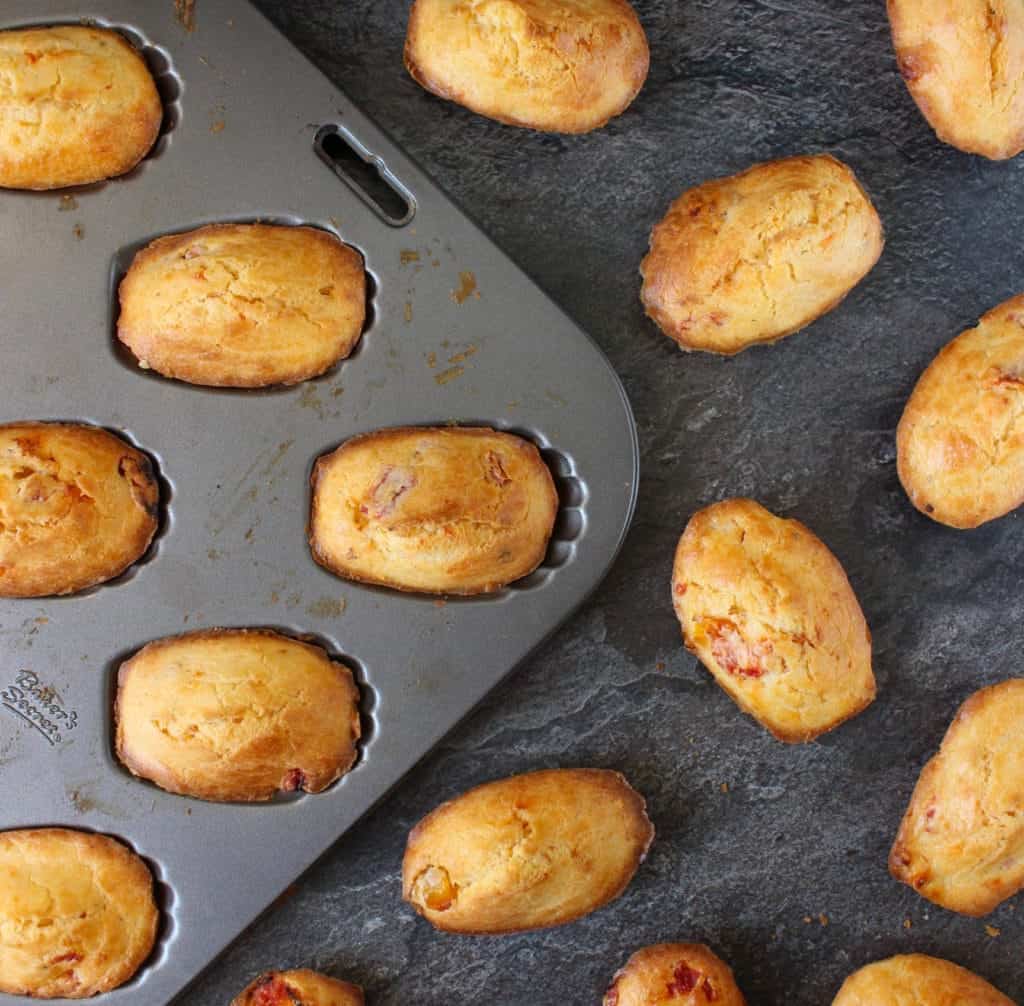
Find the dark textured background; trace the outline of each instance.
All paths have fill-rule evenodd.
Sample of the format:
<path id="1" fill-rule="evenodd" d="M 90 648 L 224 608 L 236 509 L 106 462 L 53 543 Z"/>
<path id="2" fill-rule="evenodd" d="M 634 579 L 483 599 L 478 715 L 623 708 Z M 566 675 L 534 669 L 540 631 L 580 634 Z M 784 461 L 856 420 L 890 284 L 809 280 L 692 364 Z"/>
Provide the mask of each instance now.
<path id="1" fill-rule="evenodd" d="M 237 944 L 186 999 L 197 1006 L 223 1006 L 256 971 L 273 966 L 313 966 L 364 984 L 371 1006 L 477 1003 L 596 1006 L 614 969 L 645 942 L 705 940 L 730 962 L 751 1004 L 827 1005 L 847 972 L 877 957 L 915 950 L 944 955 L 977 971 L 1024 1002 L 1024 895 L 982 921 L 961 918 L 931 906 L 887 876 L 886 855 L 920 767 L 937 746 L 957 705 L 977 687 L 1021 673 L 1023 525 L 1016 515 L 969 534 L 947 530 L 917 515 L 900 490 L 894 464 L 894 428 L 916 376 L 938 348 L 990 307 L 1024 288 L 1024 162 L 992 164 L 939 145 L 895 73 L 882 0 L 637 0 L 653 53 L 650 80 L 631 110 L 602 131 L 580 138 L 538 136 L 492 123 L 426 95 L 405 75 L 400 61 L 408 0 L 256 0 L 287 36 L 400 142 L 601 345 L 626 383 L 636 413 L 643 452 L 639 511 L 622 557 L 592 601 Z M 637 272 L 651 225 L 684 187 L 774 156 L 828 149 L 855 167 L 886 222 L 888 244 L 879 266 L 839 309 L 802 334 L 730 360 L 681 354 L 642 317 Z M 872 709 L 815 744 L 785 748 L 740 713 L 683 648 L 667 591 L 673 548 L 689 514 L 706 502 L 743 493 L 809 524 L 843 560 L 874 632 L 879 697 Z M 554 764 L 618 767 L 646 794 L 659 837 L 635 881 L 619 902 L 567 928 L 498 940 L 437 934 L 400 901 L 399 866 L 407 830 L 439 801 L 493 777 Z"/>

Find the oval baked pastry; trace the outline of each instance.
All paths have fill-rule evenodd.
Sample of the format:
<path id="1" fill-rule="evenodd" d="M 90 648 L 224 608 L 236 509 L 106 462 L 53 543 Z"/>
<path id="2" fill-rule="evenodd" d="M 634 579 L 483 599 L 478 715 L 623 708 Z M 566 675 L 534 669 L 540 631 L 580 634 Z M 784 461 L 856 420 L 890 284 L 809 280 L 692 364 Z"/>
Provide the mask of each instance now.
<path id="1" fill-rule="evenodd" d="M 1024 887 L 1024 679 L 1011 679 L 974 693 L 960 708 L 941 745 L 939 753 L 924 767 L 889 857 L 891 874 L 937 905 L 965 915 L 983 916 Z"/>
<path id="2" fill-rule="evenodd" d="M 899 70 L 921 112 L 941 140 L 960 149 L 996 160 L 1013 157 L 1024 149 L 1024 7 L 1016 0 L 888 0 L 888 9 Z"/>
<path id="3" fill-rule="evenodd" d="M 632 6 L 625 0 L 479 0 L 416 0 L 411 11 L 405 48 L 405 64 L 412 77 L 428 91 L 503 123 L 549 132 L 582 133 L 596 129 L 628 108 L 643 86 L 650 65 L 647 38 Z"/>
<path id="4" fill-rule="evenodd" d="M 0 78 L 3 82 L 3 113 L 0 117 L 0 187 L 39 190 L 89 184 L 126 173 L 138 164 L 155 143 L 162 123 L 163 109 L 159 93 L 141 55 L 117 31 L 78 24 L 50 27 L 0 31 Z"/>
<path id="5" fill-rule="evenodd" d="M 212 801 L 256 801 L 270 799 L 277 791 L 322 792 L 352 767 L 360 734 L 359 695 L 348 667 L 330 659 L 322 648 L 263 629 L 213 629 L 150 642 L 119 668 L 115 714 L 117 754 L 129 771 L 171 792 Z"/>
<path id="6" fill-rule="evenodd" d="M 617 772 L 589 769 L 563 769 L 533 772 L 482 785 L 438 807 L 411 830 L 402 864 L 403 898 L 438 929 L 454 932 L 482 934 L 510 933 L 565 924 L 598 909 L 622 894 L 643 860 L 655 834 L 642 798 Z"/>
<path id="7" fill-rule="evenodd" d="M 603 1006 L 697 1006 L 716 1003 L 720 1006 L 745 1006 L 745 1000 L 735 982 L 730 968 L 707 947 L 701 944 L 672 943 L 646 947 L 636 952 L 616 975 L 603 1000 Z"/>
<path id="8" fill-rule="evenodd" d="M 129 980 L 149 956 L 156 938 L 159 917 L 154 897 L 152 875 L 142 859 L 120 842 L 104 835 L 54 828 L 0 831 L 0 992 L 20 996 L 79 999 L 110 991 Z"/>
<path id="9" fill-rule="evenodd" d="M 255 980 L 233 1000 L 231 1006 L 364 1006 L 363 992 L 358 986 L 337 980 L 310 970 L 302 969 L 279 972 L 274 971 L 263 974 Z"/>
<path id="10" fill-rule="evenodd" d="M 491 592 L 532 572 L 544 558 L 559 504 L 552 476 L 535 445 L 519 437 L 485 428 L 452 427 L 436 428 L 405 427 L 355 437 L 317 461 L 312 474 L 313 493 L 309 537 L 313 557 L 320 565 L 345 578 L 411 591 L 465 595 Z"/>
<path id="11" fill-rule="evenodd" d="M 870 200 L 850 168 L 830 155 L 796 157 L 760 164 L 734 176 L 706 182 L 681 194 L 652 232 L 649 251 L 639 268 L 643 279 L 641 298 L 647 315 L 683 349 L 731 355 L 757 343 L 771 342 L 798 331 L 838 305 L 876 263 L 884 246 L 882 225 Z"/>
<path id="12" fill-rule="evenodd" d="M 77 592 L 117 576 L 146 553 L 158 525 L 159 488 L 148 457 L 115 435 L 97 427 L 57 423 L 23 422 L 0 425 L 0 597 L 34 597 Z"/>
<path id="13" fill-rule="evenodd" d="M 362 334 L 366 311 L 366 273 L 361 255 L 332 234 L 312 227 L 246 224 L 217 224 L 155 240 L 136 255 L 119 288 L 120 308 L 117 335 L 145 369 L 197 385 L 250 388 L 297 383 L 321 374 L 349 355 Z"/>
<path id="14" fill-rule="evenodd" d="M 920 954 L 897 956 L 865 966 L 848 977 L 833 1002 L 833 1006 L 905 1006 L 908 1002 L 920 1006 L 1016 1006 L 1013 1002 L 976 974 L 945 960 Z"/>
<path id="15" fill-rule="evenodd" d="M 783 742 L 804 742 L 832 729 L 865 709 L 875 697 L 870 634 L 862 612 L 840 562 L 810 530 L 796 520 L 779 518 L 751 499 L 731 499 L 713 505 L 692 516 L 677 547 L 672 581 L 673 601 L 687 648 L 695 653 L 733 700 Z"/>
<path id="16" fill-rule="evenodd" d="M 1004 515 L 1024 502 L 1024 429 L 1015 422 L 1024 404 L 1024 293 L 987 312 L 976 328 L 966 331 L 946 345 L 921 376 L 907 404 L 897 430 L 897 465 L 900 480 L 915 507 L 938 522 L 959 529 L 969 529 Z"/>

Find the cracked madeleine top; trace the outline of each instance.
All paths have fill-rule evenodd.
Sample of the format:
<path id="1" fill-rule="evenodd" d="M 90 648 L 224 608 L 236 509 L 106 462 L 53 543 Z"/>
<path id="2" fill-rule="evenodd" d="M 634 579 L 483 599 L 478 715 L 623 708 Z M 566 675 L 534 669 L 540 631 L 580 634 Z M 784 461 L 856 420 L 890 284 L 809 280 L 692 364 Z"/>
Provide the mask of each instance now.
<path id="1" fill-rule="evenodd" d="M 696 654 L 727 693 L 781 741 L 798 742 L 813 739 L 863 710 L 875 697 L 870 634 L 856 598 L 840 563 L 820 540 L 799 521 L 779 518 L 751 499 L 734 499 L 717 503 L 692 516 L 677 548 L 673 577 L 673 600 L 687 647 Z"/>
<path id="2" fill-rule="evenodd" d="M 407 427 L 391 429 L 356 437 L 317 461 L 312 475 L 313 497 L 308 537 L 315 560 L 342 577 L 423 593 L 475 594 L 493 591 L 534 571 L 544 558 L 559 504 L 552 476 L 535 445 L 519 437 L 485 428 L 454 427 L 432 428 Z"/>
<path id="3" fill-rule="evenodd" d="M 297 383 L 318 375 L 349 355 L 362 334 L 366 309 L 366 280 L 362 257 L 332 234 L 315 228 L 253 224 L 221 224 L 157 239 L 137 254 L 120 287 L 118 337 L 144 366 L 167 376 L 199 385 L 249 387 Z"/>
<path id="4" fill-rule="evenodd" d="M 330 659 L 322 648 L 263 629 L 221 629 L 197 632 L 150 643 L 120 666 L 116 703 L 116 750 L 128 770 L 172 792 L 213 801 L 250 801 L 270 799 L 278 790 L 321 792 L 352 768 L 360 735 L 359 695 L 348 667 Z"/>
<path id="5" fill-rule="evenodd" d="M 148 457 L 113 434 L 96 427 L 69 424 L 26 422 L 0 425 L 0 596 L 19 597 L 56 595 L 79 591 L 116 576 L 144 554 L 157 528 L 159 489 Z"/>
<path id="6" fill-rule="evenodd" d="M 1011 679 L 974 693 L 962 706 L 944 738 L 939 754 L 924 767 L 888 861 L 892 874 L 931 901 L 953 911 L 972 916 L 983 916 L 1024 887 L 1024 679 Z"/>
<path id="7" fill-rule="evenodd" d="M 996 160 L 1013 157 L 1024 149 L 1024 6 L 1017 0 L 888 0 L 888 10 L 899 69 L 916 103 L 940 139 L 960 149 Z"/>
<path id="8" fill-rule="evenodd" d="M 482 785 L 437 808 L 415 827 L 408 838 L 402 872 L 404 898 L 437 928 L 462 933 L 501 933 L 543 928 L 570 922 L 608 903 L 623 892 L 642 861 L 655 835 L 642 798 L 617 772 L 589 769 L 563 769 L 534 772 Z"/>
<path id="9" fill-rule="evenodd" d="M 920 954 L 897 956 L 865 966 L 848 977 L 833 1002 L 833 1006 L 1016 1006 L 1012 1001 L 979 976 L 949 961 Z"/>
<path id="10" fill-rule="evenodd" d="M 873 205 L 850 168 L 828 155 L 795 157 L 757 165 L 737 175 L 704 183 L 683 193 L 652 231 L 649 253 L 641 264 L 642 300 L 647 314 L 684 349 L 734 354 L 754 344 L 773 341 L 797 331 L 836 306 L 877 262 L 884 244 L 881 223 Z"/>
<path id="11" fill-rule="evenodd" d="M 140 54 L 118 32 L 94 27 L 64 25 L 58 27 L 0 31 L 0 170 L 0 187 L 43 190 L 92 183 L 128 172 L 146 155 L 158 137 L 164 110 L 154 82 Z"/>
<path id="12" fill-rule="evenodd" d="M 363 992 L 358 986 L 337 980 L 310 970 L 302 969 L 279 972 L 268 972 L 256 979 L 232 1001 L 231 1006 L 364 1006 Z"/>
<path id="13" fill-rule="evenodd" d="M 650 64 L 646 36 L 632 6 L 625 0 L 416 0 L 411 13 L 405 49 L 407 71 L 427 90 L 501 122 L 549 132 L 582 133 L 599 127 L 626 109 L 642 88 Z"/>
<path id="14" fill-rule="evenodd" d="M 1024 355 L 1024 293 L 987 312 L 978 325 L 947 344 L 921 376 L 905 408 L 897 433 L 897 458 L 899 477 L 914 506 L 935 520 L 965 530 L 1002 516 L 1024 502 Z"/>
<path id="15" fill-rule="evenodd" d="M 41 998 L 86 998 L 114 989 L 131 978 L 151 952 L 157 934 L 158 914 L 153 892 L 153 878 L 143 860 L 118 841 L 102 835 L 55 828 L 0 832 L 0 993 Z"/>
<path id="16" fill-rule="evenodd" d="M 707 947 L 701 944 L 670 943 L 646 947 L 636 952 L 616 975 L 603 1000 L 603 1006 L 708 1006 L 713 1003 L 717 1006 L 744 1006 L 744 999 L 734 979 L 730 968 Z"/>

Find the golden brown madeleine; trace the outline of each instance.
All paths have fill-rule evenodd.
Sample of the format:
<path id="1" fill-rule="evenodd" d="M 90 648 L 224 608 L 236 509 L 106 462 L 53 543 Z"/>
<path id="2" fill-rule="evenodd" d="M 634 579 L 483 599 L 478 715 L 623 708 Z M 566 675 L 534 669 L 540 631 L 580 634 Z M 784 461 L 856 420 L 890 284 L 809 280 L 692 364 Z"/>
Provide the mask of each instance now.
<path id="1" fill-rule="evenodd" d="M 774 341 L 799 330 L 838 305 L 877 262 L 884 244 L 881 222 L 870 200 L 850 168 L 829 155 L 796 157 L 760 164 L 732 177 L 709 181 L 683 193 L 652 231 L 649 252 L 640 267 L 643 283 L 641 297 L 647 314 L 682 348 L 731 355 L 755 344 Z"/>
<path id="2" fill-rule="evenodd" d="M 809 741 L 864 710 L 875 697 L 870 634 L 857 600 L 840 563 L 819 538 L 797 520 L 779 518 L 751 499 L 730 499 L 701 510 L 691 518 L 677 548 L 672 581 L 673 601 L 687 648 L 694 652 L 736 703 L 765 726 L 776 738 L 788 742 Z"/>
<path id="3" fill-rule="evenodd" d="M 233 1000 L 231 1006 L 364 1006 L 363 992 L 358 986 L 337 980 L 310 970 L 302 969 L 281 972 L 273 971 L 264 974 L 255 980 Z"/>
<path id="4" fill-rule="evenodd" d="M 939 753 L 924 767 L 889 857 L 891 874 L 932 902 L 965 915 L 983 916 L 1024 887 L 1024 679 L 1011 679 L 974 693 L 960 708 L 941 745 Z"/>
<path id="5" fill-rule="evenodd" d="M 322 648 L 263 629 L 214 629 L 151 642 L 120 666 L 116 703 L 116 745 L 118 756 L 131 772 L 171 792 L 214 801 L 253 801 L 270 799 L 278 790 L 317 793 L 327 788 L 353 766 L 360 732 L 359 696 L 349 668 L 330 659 Z"/>
<path id="6" fill-rule="evenodd" d="M 744 1006 L 745 1001 L 735 982 L 730 968 L 707 947 L 701 944 L 671 943 L 646 947 L 636 952 L 616 975 L 603 1000 L 603 1006 L 705 1006 L 711 1002 L 721 1006 Z"/>
<path id="7" fill-rule="evenodd" d="M 158 923 L 152 875 L 142 859 L 117 840 L 102 835 L 55 828 L 0 832 L 0 992 L 39 998 L 85 998 L 114 989 L 129 980 L 149 956 L 155 941 Z"/>
<path id="8" fill-rule="evenodd" d="M 74 424 L 22 422 L 0 425 L 0 596 L 27 597 L 65 594 L 81 590 L 117 576 L 145 553 L 158 526 L 159 488 L 148 457 L 121 439 L 100 428 Z"/>
<path id="9" fill-rule="evenodd" d="M 504 123 L 550 132 L 583 133 L 599 127 L 628 108 L 643 86 L 650 65 L 647 38 L 632 6 L 625 0 L 522 0 L 416 0 L 411 11 L 405 48 L 405 65 L 414 79 L 430 92 Z"/>
<path id="10" fill-rule="evenodd" d="M 319 375 L 350 354 L 362 333 L 366 308 L 366 274 L 361 256 L 331 233 L 310 227 L 245 224 L 219 224 L 157 239 L 137 254 L 121 285 L 118 336 L 144 367 L 189 383 L 212 386 L 251 387 L 297 383 Z"/>
<path id="11" fill-rule="evenodd" d="M 519 437 L 485 428 L 405 428 L 390 429 L 355 437 L 317 461 L 312 474 L 313 497 L 308 539 L 316 561 L 341 577 L 423 593 L 474 594 L 493 591 L 532 572 L 544 558 L 558 508 L 558 499 L 551 474 L 534 444 Z"/>
<path id="12" fill-rule="evenodd" d="M 907 404 L 897 430 L 897 459 L 899 478 L 915 507 L 942 524 L 961 529 L 971 528 L 1004 515 L 1024 502 L 1024 428 L 1015 422 L 1024 404 L 1024 293 L 987 312 L 976 328 L 966 331 L 946 345 L 921 376 Z"/>
<path id="13" fill-rule="evenodd" d="M 405 900 L 439 929 L 459 933 L 496 934 L 551 927 L 573 921 L 618 897 L 627 887 L 655 837 L 642 797 L 616 772 L 591 769 L 564 769 L 533 772 L 482 785 L 437 808 L 415 827 L 409 837 L 403 864 L 403 893 Z"/>
<path id="14" fill-rule="evenodd" d="M 996 160 L 1012 157 L 1024 150 L 1024 7 L 1016 0 L 888 0 L 888 9 L 899 69 L 916 103 L 940 139 L 960 149 Z"/>
<path id="15" fill-rule="evenodd" d="M 976 974 L 945 960 L 920 954 L 896 956 L 865 966 L 848 977 L 833 1002 L 833 1006 L 939 1006 L 1016 1006 L 1013 1002 Z"/>
<path id="16" fill-rule="evenodd" d="M 0 31 L 0 77 L 5 115 L 0 116 L 0 187 L 42 190 L 92 183 L 128 172 L 145 156 L 158 137 L 164 111 L 156 86 L 140 54 L 116 31 L 95 27 L 65 25 L 53 27 Z"/>

